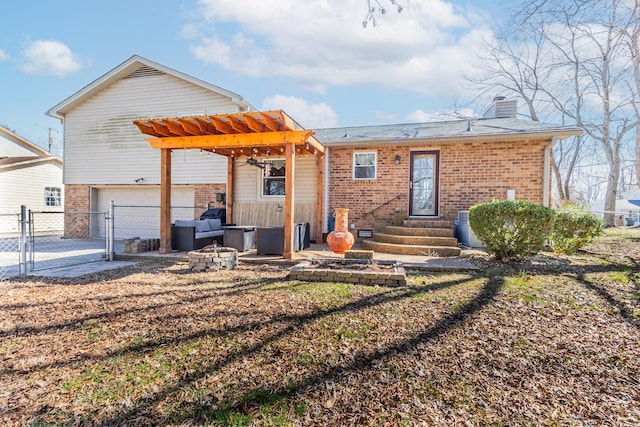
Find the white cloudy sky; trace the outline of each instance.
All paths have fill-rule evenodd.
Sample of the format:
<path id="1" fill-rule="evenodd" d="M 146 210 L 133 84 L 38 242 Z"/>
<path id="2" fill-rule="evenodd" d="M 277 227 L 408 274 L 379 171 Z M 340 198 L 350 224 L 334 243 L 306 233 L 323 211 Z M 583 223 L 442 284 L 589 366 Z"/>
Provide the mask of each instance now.
<path id="1" fill-rule="evenodd" d="M 370 1 L 376 8 L 376 26 L 370 20 L 364 29 L 367 10 L 367 0 L 180 0 L 151 0 L 96 2 L 73 0 L 62 2 L 44 0 L 35 7 L 29 2 L 11 2 L 5 5 L 4 15 L 12 17 L 0 26 L 0 88 L 4 96 L 0 109 L 0 122 L 37 143 L 46 142 L 47 128 L 62 129 L 58 122 L 45 116 L 44 112 L 133 55 L 137 54 L 240 94 L 258 109 L 282 108 L 307 128 L 366 125 L 439 119 L 442 113 L 454 107 L 468 115 L 475 113 L 467 103 L 474 95 L 464 84 L 462 75 L 476 69 L 476 55 L 484 41 L 491 38 L 493 24 L 504 15 L 504 1 L 405 0 L 403 12 L 398 14 L 389 0 Z M 380 14 L 379 4 L 387 8 L 386 13 Z"/>

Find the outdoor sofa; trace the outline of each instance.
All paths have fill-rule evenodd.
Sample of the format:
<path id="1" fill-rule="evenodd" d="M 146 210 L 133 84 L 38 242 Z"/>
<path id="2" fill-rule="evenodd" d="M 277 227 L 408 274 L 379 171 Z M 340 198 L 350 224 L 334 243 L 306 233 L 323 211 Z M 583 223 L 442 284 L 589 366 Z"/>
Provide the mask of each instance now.
<path id="1" fill-rule="evenodd" d="M 213 219 L 212 218 L 199 220 L 176 220 L 171 229 L 171 245 L 173 250 L 186 251 L 195 250 L 214 243 L 215 242 L 222 246 L 224 233 L 221 219 Z"/>

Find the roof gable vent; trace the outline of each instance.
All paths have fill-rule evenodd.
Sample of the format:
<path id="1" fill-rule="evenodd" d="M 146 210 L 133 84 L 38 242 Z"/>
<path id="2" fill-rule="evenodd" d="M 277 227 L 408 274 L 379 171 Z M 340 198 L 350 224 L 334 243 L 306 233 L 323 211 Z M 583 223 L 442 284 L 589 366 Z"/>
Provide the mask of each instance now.
<path id="1" fill-rule="evenodd" d="M 126 76 L 123 78 L 132 78 L 152 76 L 159 75 L 164 75 L 165 73 L 163 72 L 148 66 L 144 65 L 139 68 Z"/>
<path id="2" fill-rule="evenodd" d="M 507 100 L 504 96 L 494 97 L 493 103 L 489 109 L 484 113 L 483 118 L 517 118 L 517 99 Z"/>

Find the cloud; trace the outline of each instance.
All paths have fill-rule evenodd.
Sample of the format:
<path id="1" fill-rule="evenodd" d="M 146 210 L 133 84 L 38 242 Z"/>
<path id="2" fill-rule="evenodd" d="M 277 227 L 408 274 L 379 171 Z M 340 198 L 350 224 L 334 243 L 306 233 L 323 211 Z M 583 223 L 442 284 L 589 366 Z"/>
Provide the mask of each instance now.
<path id="1" fill-rule="evenodd" d="M 275 96 L 263 99 L 261 110 L 284 110 L 289 116 L 294 117 L 299 124 L 307 129 L 313 129 L 337 127 L 337 113 L 328 105 L 324 103 L 314 104 L 310 104 L 305 100 L 300 98 L 282 95 L 275 95 Z"/>
<path id="2" fill-rule="evenodd" d="M 218 65 L 234 72 L 256 77 L 278 76 L 291 79 L 294 84 L 321 92 L 328 86 L 357 85 L 374 85 L 428 95 L 453 97 L 463 95 L 466 89 L 459 83 L 464 73 L 474 68 L 475 53 L 491 33 L 476 10 L 460 8 L 447 1 L 439 0 L 412 3 L 410 8 L 398 14 L 392 8 L 383 15 L 378 15 L 376 27 L 363 28 L 362 22 L 366 15 L 366 0 L 309 0 L 302 2 L 295 0 L 237 0 L 233 2 L 222 0 L 199 0 L 199 20 L 185 24 L 184 34 L 190 35 L 192 40 L 191 53 L 203 62 Z"/>
<path id="3" fill-rule="evenodd" d="M 82 67 L 82 63 L 79 57 L 71 52 L 70 48 L 61 42 L 53 40 L 37 40 L 28 42 L 22 53 L 25 62 L 23 63 L 21 68 L 28 74 L 39 75 L 52 75 L 60 77 L 79 71 Z"/>
<path id="4" fill-rule="evenodd" d="M 9 60 L 10 58 L 10 57 L 4 50 L 0 48 L 0 62 Z"/>

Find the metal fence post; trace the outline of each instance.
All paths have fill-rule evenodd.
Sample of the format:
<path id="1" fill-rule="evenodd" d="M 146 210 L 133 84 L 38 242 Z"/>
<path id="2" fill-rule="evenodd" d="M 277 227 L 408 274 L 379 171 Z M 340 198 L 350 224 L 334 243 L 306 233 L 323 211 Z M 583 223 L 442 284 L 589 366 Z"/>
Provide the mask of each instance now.
<path id="1" fill-rule="evenodd" d="M 27 271 L 27 264 L 26 253 L 27 241 L 26 237 L 27 233 L 26 226 L 27 228 L 27 210 L 25 205 L 21 205 L 20 220 L 19 218 L 20 228 L 20 237 L 19 248 L 20 252 L 19 259 L 19 277 L 26 277 Z"/>
<path id="2" fill-rule="evenodd" d="M 108 222 L 107 231 L 108 229 L 108 235 L 107 239 L 108 239 L 107 245 L 108 249 L 108 255 L 109 261 L 114 261 L 114 246 L 115 224 L 115 210 L 114 201 L 110 199 L 109 211 L 107 216 Z"/>

